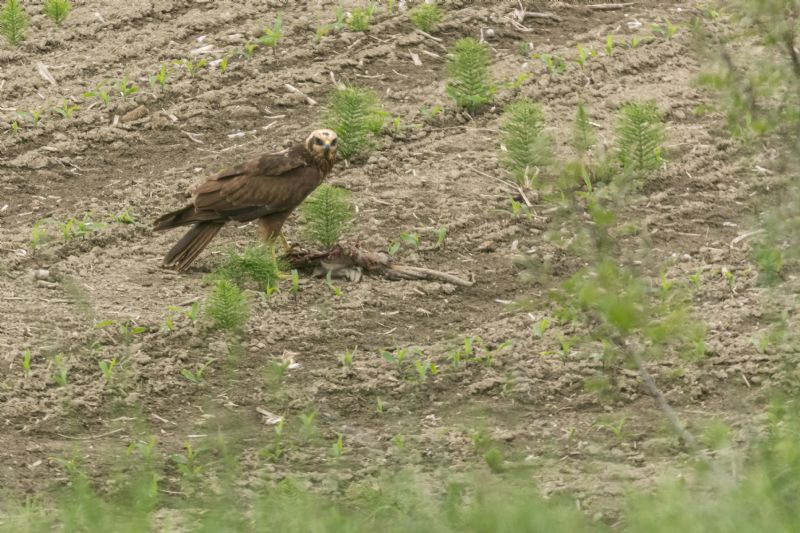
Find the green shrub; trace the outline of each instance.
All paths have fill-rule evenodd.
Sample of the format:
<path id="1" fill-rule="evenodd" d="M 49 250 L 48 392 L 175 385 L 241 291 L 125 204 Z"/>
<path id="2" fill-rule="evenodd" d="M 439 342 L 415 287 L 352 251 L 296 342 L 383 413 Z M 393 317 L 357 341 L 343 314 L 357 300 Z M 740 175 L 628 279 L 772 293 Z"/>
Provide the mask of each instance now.
<path id="1" fill-rule="evenodd" d="M 207 296 L 205 311 L 215 329 L 228 330 L 236 333 L 241 332 L 249 317 L 249 307 L 246 296 L 236 284 L 227 279 L 223 278 L 216 281 L 211 293 Z"/>
<path id="2" fill-rule="evenodd" d="M 20 0 L 7 0 L 4 6 L 0 12 L 0 32 L 10 45 L 19 45 L 25 38 L 25 30 L 28 25 L 28 16 L 21 4 Z"/>
<path id="3" fill-rule="evenodd" d="M 526 187 L 530 187 L 542 168 L 548 164 L 552 157 L 551 150 L 551 143 L 544 133 L 544 115 L 539 105 L 529 100 L 518 100 L 505 107 L 503 114 L 501 128 L 501 139 L 507 150 L 500 155 L 501 163 L 507 168 L 517 182 Z"/>
<path id="4" fill-rule="evenodd" d="M 655 102 L 632 102 L 623 106 L 618 114 L 615 132 L 618 157 L 626 171 L 634 173 L 640 177 L 646 176 L 661 167 L 662 161 L 662 144 L 665 138 L 663 116 L 656 106 Z"/>
<path id="5" fill-rule="evenodd" d="M 232 250 L 226 259 L 214 274 L 215 277 L 227 279 L 243 289 L 249 279 L 258 285 L 259 289 L 268 293 L 278 286 L 281 275 L 281 267 L 271 247 L 263 245 L 246 247 L 241 253 Z"/>
<path id="6" fill-rule="evenodd" d="M 490 60 L 489 49 L 472 38 L 465 38 L 456 42 L 448 57 L 447 68 L 448 79 L 445 90 L 448 96 L 454 99 L 457 105 L 471 112 L 475 112 L 491 102 L 492 96 L 496 90 L 491 80 L 489 69 Z"/>
<path id="7" fill-rule="evenodd" d="M 343 189 L 326 184 L 324 184 L 316 189 L 301 206 L 300 211 L 302 219 L 302 231 L 307 238 L 316 242 L 326 249 L 330 249 L 339 242 L 343 234 L 354 218 L 354 211 L 349 192 Z"/>
<path id="8" fill-rule="evenodd" d="M 443 16 L 438 4 L 434 3 L 420 3 L 409 11 L 409 18 L 416 27 L 427 33 L 433 33 L 436 29 Z"/>
<path id="9" fill-rule="evenodd" d="M 375 147 L 375 137 L 381 130 L 386 120 L 387 114 L 383 109 L 380 99 L 373 90 L 350 85 L 337 88 L 331 96 L 329 108 L 324 117 L 325 126 L 335 131 L 338 137 L 338 154 L 345 159 L 366 154 Z"/>
<path id="10" fill-rule="evenodd" d="M 59 25 L 64 22 L 71 10 L 72 6 L 69 0 L 46 0 L 43 6 L 43 13 L 54 22 Z"/>

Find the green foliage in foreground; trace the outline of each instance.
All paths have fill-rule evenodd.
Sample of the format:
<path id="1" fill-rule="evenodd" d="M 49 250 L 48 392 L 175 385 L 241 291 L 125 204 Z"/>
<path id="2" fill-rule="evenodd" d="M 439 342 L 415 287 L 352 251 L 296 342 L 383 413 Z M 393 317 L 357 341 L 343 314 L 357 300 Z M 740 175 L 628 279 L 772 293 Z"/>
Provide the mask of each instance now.
<path id="1" fill-rule="evenodd" d="M 326 249 L 330 249 L 339 241 L 354 217 L 354 209 L 347 190 L 322 183 L 301 206 L 300 211 L 302 219 L 302 231 L 307 238 L 316 242 Z"/>
<path id="2" fill-rule="evenodd" d="M 324 119 L 325 126 L 335 131 L 338 137 L 338 155 L 344 159 L 349 159 L 355 156 L 366 154 L 375 147 L 375 137 L 381 130 L 386 120 L 387 114 L 383 109 L 380 99 L 373 90 L 354 86 L 345 86 L 335 90 L 331 97 L 329 107 Z"/>
<path id="3" fill-rule="evenodd" d="M 219 268 L 214 272 L 214 277 L 228 280 L 240 288 L 244 288 L 249 281 L 255 282 L 260 290 L 270 293 L 277 287 L 280 281 L 282 266 L 277 259 L 273 249 L 269 246 L 260 245 L 247 247 L 241 252 L 232 250 Z"/>
<path id="4" fill-rule="evenodd" d="M 471 38 L 465 38 L 457 41 L 448 57 L 447 69 L 448 81 L 445 88 L 447 95 L 454 99 L 457 105 L 472 113 L 477 111 L 489 104 L 496 89 L 492 82 L 489 70 L 490 54 L 488 47 Z"/>
<path id="5" fill-rule="evenodd" d="M 181 491 L 166 490 L 171 478 L 160 471 L 156 439 L 133 443 L 119 461 L 113 481 L 91 483 L 75 460 L 59 459 L 71 482 L 48 501 L 31 499 L 19 503 L 7 498 L 0 505 L 0 531 L 20 533 L 58 530 L 71 531 L 167 531 L 398 532 L 583 532 L 612 530 L 604 523 L 590 521 L 566 495 L 545 501 L 529 483 L 511 472 L 475 475 L 432 482 L 402 470 L 381 478 L 348 485 L 345 495 L 333 498 L 308 492 L 291 479 L 264 485 L 243 495 L 235 461 L 225 459 L 227 446 L 216 445 L 225 460 L 206 448 L 187 448 L 187 454 L 173 454 L 172 460 L 180 459 Z M 693 481 L 667 481 L 648 494 L 632 491 L 615 523 L 620 531 L 657 533 L 754 532 L 793 532 L 800 524 L 800 442 L 800 412 L 797 401 L 776 404 L 770 409 L 768 431 L 744 459 L 732 451 L 727 427 L 709 434 L 706 444 L 715 449 L 716 463 L 700 462 Z M 225 471 L 208 483 L 205 474 L 215 463 Z"/>
<path id="6" fill-rule="evenodd" d="M 25 38 L 25 30 L 29 23 L 27 13 L 19 0 L 7 0 L 0 12 L 0 33 L 6 40 L 10 44 L 15 46 L 20 44 Z"/>

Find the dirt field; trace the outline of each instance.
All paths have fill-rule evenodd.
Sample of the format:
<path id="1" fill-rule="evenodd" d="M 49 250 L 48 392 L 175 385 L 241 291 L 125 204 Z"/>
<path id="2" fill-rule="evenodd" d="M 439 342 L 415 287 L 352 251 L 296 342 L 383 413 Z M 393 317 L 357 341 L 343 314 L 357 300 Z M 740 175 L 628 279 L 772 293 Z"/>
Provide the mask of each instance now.
<path id="1" fill-rule="evenodd" d="M 543 104 L 558 153 L 565 153 L 578 101 L 584 100 L 601 141 L 610 145 L 613 114 L 626 100 L 655 99 L 667 118 L 666 167 L 622 213 L 649 240 L 649 253 L 667 264 L 666 276 L 682 281 L 700 269 L 703 279 L 694 304 L 708 326 L 707 357 L 697 364 L 668 358 L 651 366 L 676 411 L 699 433 L 715 417 L 739 429 L 763 408 L 762 392 L 781 364 L 771 355 L 757 353 L 751 339 L 759 333 L 763 295 L 742 243 L 729 243 L 747 230 L 757 162 L 741 157 L 716 116 L 693 112 L 707 100 L 691 83 L 699 70 L 686 27 L 670 40 L 658 37 L 632 48 L 623 43 L 651 34 L 649 24 L 667 19 L 685 25 L 696 8 L 689 2 L 640 2 L 624 10 L 598 11 L 539 1 L 528 9 L 555 13 L 559 19 L 526 19 L 530 34 L 514 27 L 507 18 L 518 2 L 444 2 L 446 17 L 435 40 L 416 32 L 406 16 L 378 14 L 368 33 L 335 32 L 314 44 L 314 27 L 334 19 L 335 2 L 82 1 L 58 29 L 39 14 L 38 2 L 29 2 L 33 20 L 28 39 L 20 49 L 0 48 L 0 122 L 9 125 L 19 112 L 44 108 L 39 126 L 21 121 L 19 131 L 0 133 L 0 485 L 13 497 L 44 489 L 66 478 L 58 458 L 77 456 L 98 480 L 129 445 L 155 435 L 164 460 L 190 442 L 199 447 L 221 432 L 239 456 L 245 485 L 291 476 L 306 479 L 312 489 L 332 493 L 405 464 L 424 474 L 489 470 L 473 444 L 478 431 L 496 441 L 509 465 L 534 481 L 545 494 L 570 492 L 591 515 L 615 517 L 621 494 L 688 471 L 687 459 L 633 371 L 622 371 L 616 399 L 604 403 L 583 388 L 600 363 L 575 353 L 561 356 L 556 334 L 535 338 L 531 326 L 552 312 L 547 286 L 525 280 L 521 256 L 565 279 L 576 267 L 541 237 L 548 223 L 511 218 L 503 171 L 497 162 L 499 116 L 502 104 L 523 95 Z M 191 185 L 251 154 L 284 148 L 318 126 L 329 94 L 339 80 L 373 87 L 405 128 L 381 138 L 381 147 L 366 160 L 337 164 L 330 181 L 351 190 L 358 209 L 357 228 L 349 238 L 370 249 L 384 250 L 404 232 L 418 232 L 421 249 L 401 248 L 401 261 L 475 278 L 472 288 L 366 277 L 358 284 L 337 280 L 338 298 L 325 281 L 302 274 L 298 297 L 285 290 L 267 299 L 255 293 L 241 353 L 167 308 L 201 301 L 208 290 L 202 279 L 220 261 L 225 249 L 257 240 L 255 226 L 227 227 L 191 271 L 182 275 L 159 267 L 162 258 L 180 232 L 152 233 L 152 219 L 183 204 Z M 456 39 L 482 33 L 493 50 L 493 75 L 500 85 L 496 107 L 470 120 L 455 112 L 443 89 L 445 51 Z M 277 13 L 283 13 L 284 37 L 275 53 L 260 48 L 249 58 L 232 58 L 227 73 L 209 65 L 194 76 L 170 61 L 191 58 L 218 59 L 261 34 Z M 514 343 L 496 354 L 494 364 L 453 369 L 447 355 L 469 336 L 480 336 L 488 347 Z M 401 370 L 381 357 L 379 351 L 415 346 L 441 370 L 420 384 L 412 367 Z M 82 219 L 87 212 L 106 227 L 66 241 L 53 221 L 33 253 L 31 238 L 36 221 Z M 109 108 L 82 94 L 104 80 L 118 80 L 127 75 L 141 90 L 126 100 L 112 89 Z M 279 461 L 266 461 L 263 451 L 275 434 L 263 411 L 284 415 L 291 445 Z M 549 75 L 542 61 L 519 55 L 522 42 L 569 61 L 564 74 Z M 120 360 L 113 388 L 106 385 L 97 361 Z M 298 416 L 316 410 L 316 434 L 303 440 Z M 582 69 L 575 64 L 577 42 L 600 53 Z M 165 61 L 173 75 L 165 89 L 147 83 Z M 67 98 L 81 106 L 70 120 L 50 112 Z M 180 375 L 211 360 L 202 383 L 195 384 Z M 343 434 L 344 458 L 333 464 L 329 447 Z M 351 372 L 339 365 L 340 354 L 358 347 Z M 432 251 L 439 226 L 447 227 L 446 248 Z M 125 336 L 115 330 L 126 321 L 147 330 Z M 68 385 L 58 387 L 52 377 L 60 367 L 68 368 Z M 531 298 L 536 308 L 519 312 L 507 303 Z M 618 43 L 612 58 L 602 52 L 608 34 Z M 109 219 L 126 210 L 136 217 L 133 225 Z M 287 225 L 288 240 L 301 240 L 293 217 Z M 46 64 L 55 84 L 43 80 L 36 63 Z M 280 361 L 293 361 L 283 379 L 275 375 Z M 518 88 L 507 86 L 525 71 L 533 75 Z M 30 375 L 23 373 L 23 352 L 31 349 Z M 289 83 L 319 104 L 313 105 L 286 88 Z M 436 105 L 445 111 L 433 119 L 424 113 Z M 162 326 L 169 315 L 176 316 L 172 332 Z M 125 115 L 143 105 L 141 117 Z M 721 271 L 734 273 L 732 286 Z"/>

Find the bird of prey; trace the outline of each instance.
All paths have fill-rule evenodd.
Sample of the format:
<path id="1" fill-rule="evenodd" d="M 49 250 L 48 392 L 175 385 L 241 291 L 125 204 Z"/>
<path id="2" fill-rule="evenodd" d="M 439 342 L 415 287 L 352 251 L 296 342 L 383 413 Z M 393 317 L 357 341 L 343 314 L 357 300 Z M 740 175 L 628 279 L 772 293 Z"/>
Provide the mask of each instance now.
<path id="1" fill-rule="evenodd" d="M 336 157 L 337 137 L 333 130 L 321 129 L 312 132 L 304 142 L 281 152 L 265 154 L 212 176 L 195 190 L 190 204 L 180 209 L 161 216 L 154 223 L 154 230 L 164 230 L 181 226 L 192 226 L 165 256 L 164 265 L 174 267 L 179 271 L 185 271 L 220 230 L 228 221 L 245 222 L 257 220 L 265 238 L 283 237 L 280 229 L 291 213 L 325 178 L 332 168 Z"/>

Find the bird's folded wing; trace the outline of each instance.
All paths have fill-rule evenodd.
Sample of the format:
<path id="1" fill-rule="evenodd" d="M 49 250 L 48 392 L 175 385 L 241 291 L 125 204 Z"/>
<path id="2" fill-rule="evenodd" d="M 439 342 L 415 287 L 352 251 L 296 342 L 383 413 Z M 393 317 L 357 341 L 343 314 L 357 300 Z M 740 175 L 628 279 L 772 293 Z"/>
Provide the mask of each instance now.
<path id="1" fill-rule="evenodd" d="M 194 205 L 197 210 L 208 210 L 223 213 L 250 206 L 265 207 L 271 212 L 282 211 L 295 206 L 306 194 L 306 182 L 316 182 L 320 171 L 314 166 L 308 164 L 308 160 L 299 153 L 290 150 L 282 153 L 265 155 L 230 170 L 220 173 L 198 187 L 194 194 Z"/>

